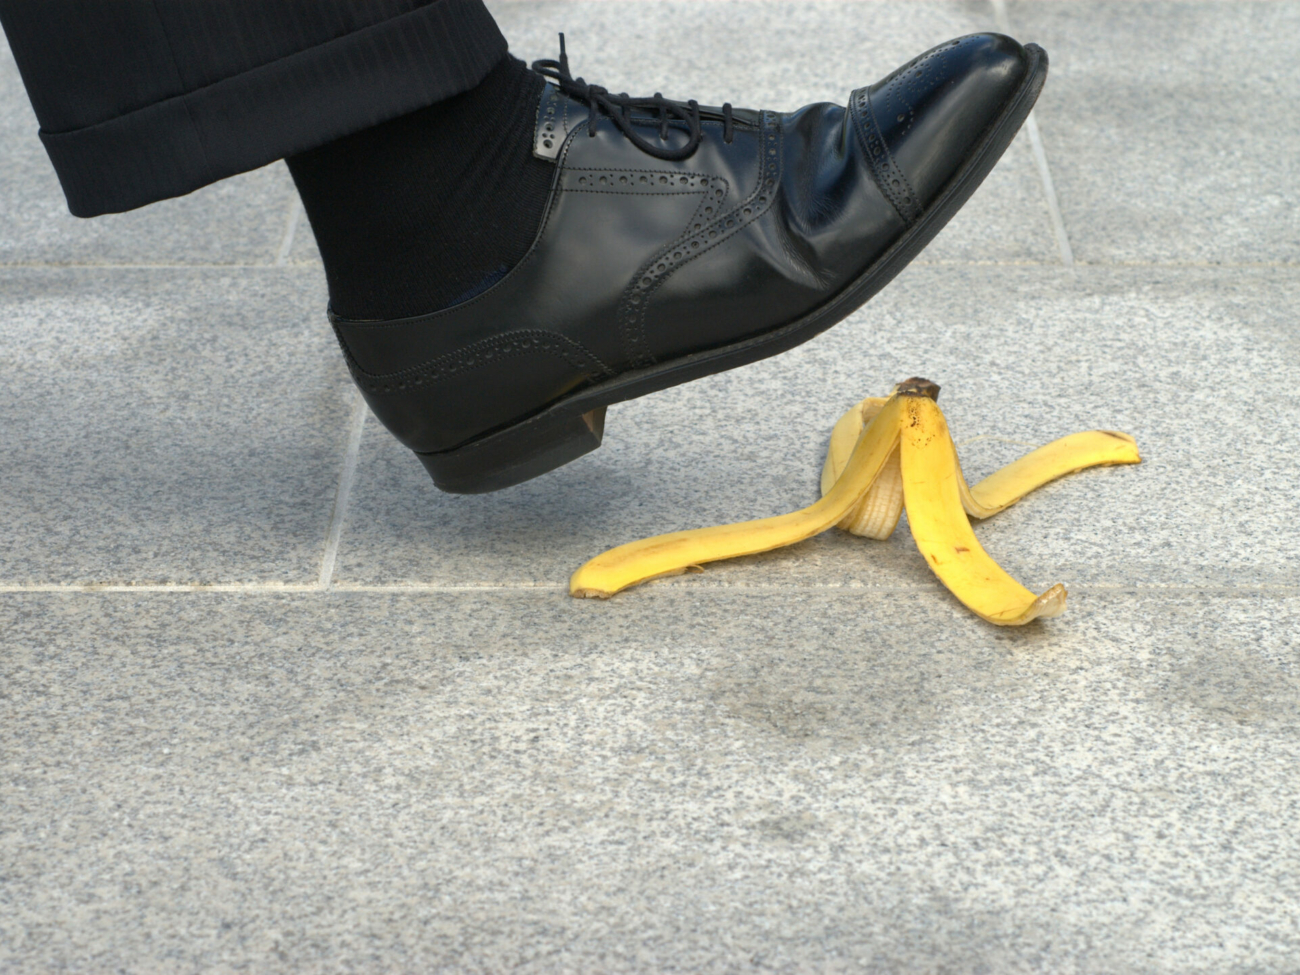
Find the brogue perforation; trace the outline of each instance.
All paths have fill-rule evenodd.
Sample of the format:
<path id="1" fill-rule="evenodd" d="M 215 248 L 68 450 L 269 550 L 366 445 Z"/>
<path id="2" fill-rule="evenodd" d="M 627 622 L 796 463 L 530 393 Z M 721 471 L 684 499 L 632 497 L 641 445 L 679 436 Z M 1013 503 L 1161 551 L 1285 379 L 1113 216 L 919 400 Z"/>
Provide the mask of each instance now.
<path id="1" fill-rule="evenodd" d="M 775 112 L 765 111 L 761 113 L 759 168 L 753 191 L 746 199 L 708 223 L 695 219 L 703 212 L 706 218 L 715 207 L 720 210 L 726 193 L 714 189 L 714 198 L 707 194 L 682 235 L 649 260 L 639 271 L 620 302 L 620 322 L 631 362 L 637 367 L 653 365 L 657 358 L 648 351 L 645 331 L 646 309 L 655 291 L 675 270 L 720 244 L 765 214 L 775 200 L 780 157 L 781 129 L 779 117 Z"/>
<path id="2" fill-rule="evenodd" d="M 445 381 L 474 368 L 488 365 L 513 356 L 541 352 L 559 357 L 591 379 L 613 375 L 613 371 L 595 356 L 567 337 L 538 330 L 523 330 L 494 336 L 407 370 L 385 375 L 374 375 L 361 368 L 344 343 L 343 348 L 353 378 L 364 391 L 385 395 L 399 393 L 413 387 Z"/>
<path id="3" fill-rule="evenodd" d="M 904 221 L 910 225 L 918 219 L 922 211 L 920 200 L 907 177 L 895 162 L 889 150 L 873 109 L 870 91 L 865 87 L 854 93 L 849 103 L 856 135 L 861 140 L 870 163 L 872 174 L 881 190 L 890 201 Z"/>

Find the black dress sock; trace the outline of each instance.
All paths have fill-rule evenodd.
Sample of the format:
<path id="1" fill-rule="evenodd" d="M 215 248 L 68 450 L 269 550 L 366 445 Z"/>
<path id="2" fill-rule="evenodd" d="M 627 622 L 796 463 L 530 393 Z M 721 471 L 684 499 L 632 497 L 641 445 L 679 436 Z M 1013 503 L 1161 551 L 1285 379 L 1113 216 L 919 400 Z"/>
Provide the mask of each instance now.
<path id="1" fill-rule="evenodd" d="M 454 97 L 286 159 L 316 237 L 326 271 L 332 310 L 343 318 L 388 319 L 425 314 L 456 304 L 486 289 L 522 259 L 534 239 L 550 189 L 555 166 L 532 156 L 535 117 L 544 79 L 508 54 L 475 88 Z"/>

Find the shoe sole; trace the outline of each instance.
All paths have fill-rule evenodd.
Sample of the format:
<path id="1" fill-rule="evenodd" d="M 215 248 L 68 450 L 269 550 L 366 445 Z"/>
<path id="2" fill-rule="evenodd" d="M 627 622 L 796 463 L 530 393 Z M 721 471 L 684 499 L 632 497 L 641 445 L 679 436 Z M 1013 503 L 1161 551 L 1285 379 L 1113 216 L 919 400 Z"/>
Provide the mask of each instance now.
<path id="1" fill-rule="evenodd" d="M 444 452 L 417 454 L 439 488 L 446 492 L 468 494 L 493 492 L 529 480 L 567 463 L 601 446 L 607 406 L 777 355 L 810 340 L 861 307 L 909 264 L 966 202 L 1001 157 L 1022 126 L 1045 82 L 1048 64 L 1046 52 L 1036 44 L 1024 47 L 1030 59 L 1025 79 L 960 170 L 949 181 L 927 212 L 853 282 L 819 308 L 791 323 L 744 340 L 633 371 L 567 396 L 531 417 Z"/>

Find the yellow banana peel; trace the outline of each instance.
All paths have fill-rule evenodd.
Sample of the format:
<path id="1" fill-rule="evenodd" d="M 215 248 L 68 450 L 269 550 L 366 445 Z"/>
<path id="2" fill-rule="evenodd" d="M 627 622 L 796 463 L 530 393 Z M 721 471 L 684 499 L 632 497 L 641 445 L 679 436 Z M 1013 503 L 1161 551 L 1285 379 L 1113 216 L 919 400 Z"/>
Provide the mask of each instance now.
<path id="1" fill-rule="evenodd" d="M 976 539 L 962 505 L 959 469 L 947 424 L 936 403 L 926 397 L 907 397 L 900 447 L 900 457 L 904 489 L 904 501 L 913 538 L 933 573 L 970 609 L 987 621 L 1001 625 L 1021 625 L 1035 618 L 1059 615 L 1065 608 L 1066 591 L 1059 583 L 1038 596 L 1020 585 L 989 556 Z"/>
<path id="2" fill-rule="evenodd" d="M 987 554 L 973 534 L 968 517 L 984 519 L 1007 508 L 1032 490 L 1069 473 L 1089 467 L 1141 462 L 1134 438 L 1115 431 L 1088 431 L 1067 436 L 1037 449 L 969 488 L 963 477 L 948 426 L 937 404 L 938 385 L 916 378 L 899 384 L 889 398 L 866 398 L 844 414 L 833 428 L 822 476 L 822 499 L 807 508 L 777 517 L 657 536 L 611 549 L 580 567 L 570 579 L 571 596 L 604 598 L 649 579 L 700 569 L 703 563 L 766 551 L 800 542 L 835 525 L 860 536 L 884 540 L 892 534 L 905 508 L 913 538 L 931 570 L 961 602 L 986 621 L 1000 625 L 1021 625 L 1036 618 L 1056 616 L 1065 609 L 1066 591 L 1059 583 L 1038 596 L 1021 586 Z"/>
<path id="3" fill-rule="evenodd" d="M 588 561 L 573 574 L 570 581 L 571 596 L 606 598 L 625 588 L 658 577 L 679 574 L 707 562 L 763 552 L 799 542 L 834 526 L 871 486 L 898 443 L 902 401 L 896 396 L 862 430 L 855 447 L 840 476 L 821 500 L 808 507 L 786 515 L 728 525 L 665 534 L 614 548 Z"/>

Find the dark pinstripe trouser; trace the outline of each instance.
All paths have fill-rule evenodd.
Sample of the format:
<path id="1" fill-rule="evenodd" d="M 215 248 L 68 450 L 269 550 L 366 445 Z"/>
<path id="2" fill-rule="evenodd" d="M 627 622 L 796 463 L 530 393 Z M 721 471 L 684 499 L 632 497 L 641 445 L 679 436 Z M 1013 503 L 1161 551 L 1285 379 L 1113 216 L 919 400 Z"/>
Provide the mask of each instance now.
<path id="1" fill-rule="evenodd" d="M 40 135 L 57 172 L 73 215 L 88 216 L 132 209 L 311 148 L 472 88 L 504 55 L 507 44 L 481 0 L 0 0 L 0 18 L 40 124 Z"/>

